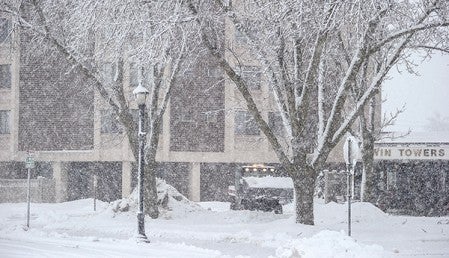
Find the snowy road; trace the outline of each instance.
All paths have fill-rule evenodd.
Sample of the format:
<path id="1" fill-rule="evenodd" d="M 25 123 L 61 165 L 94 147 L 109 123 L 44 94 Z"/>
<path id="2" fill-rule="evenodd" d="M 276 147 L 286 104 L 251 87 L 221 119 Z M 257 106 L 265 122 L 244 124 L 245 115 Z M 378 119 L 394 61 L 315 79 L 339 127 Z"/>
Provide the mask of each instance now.
<path id="1" fill-rule="evenodd" d="M 38 241 L 34 242 L 24 241 L 17 241 L 1 239 L 0 242 L 1 257 L 179 257 L 180 253 L 184 257 L 213 257 L 219 254 L 211 249 L 211 251 L 182 244 L 155 243 L 149 244 L 138 244 L 124 241 L 110 242 L 91 242 L 79 240 L 51 241 Z"/>
<path id="2" fill-rule="evenodd" d="M 24 232 L 24 204 L 0 204 L 0 257 L 239 257 L 294 257 L 295 253 L 310 257 L 449 257 L 449 217 L 430 218 L 390 216 L 365 203 L 354 203 L 353 239 L 345 236 L 346 222 L 345 205 L 332 203 L 326 205 L 317 200 L 316 211 L 316 226 L 295 225 L 291 206 L 284 207 L 287 214 L 278 215 L 253 211 L 230 211 L 227 203 L 199 203 L 204 207 L 187 208 L 182 206 L 174 207 L 172 212 L 156 220 L 146 219 L 146 231 L 151 244 L 137 244 L 133 237 L 136 225 L 135 212 L 114 213 L 108 203 L 100 203 L 96 212 L 92 212 L 91 199 L 57 204 L 32 204 L 31 230 Z"/>

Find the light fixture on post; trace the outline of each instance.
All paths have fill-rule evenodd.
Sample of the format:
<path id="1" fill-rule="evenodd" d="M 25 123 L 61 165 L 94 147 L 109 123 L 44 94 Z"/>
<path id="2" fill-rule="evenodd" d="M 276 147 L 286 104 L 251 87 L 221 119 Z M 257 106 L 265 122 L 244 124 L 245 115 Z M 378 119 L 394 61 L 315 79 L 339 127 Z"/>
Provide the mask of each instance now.
<path id="1" fill-rule="evenodd" d="M 139 110 L 139 115 L 138 138 L 139 142 L 138 171 L 138 210 L 137 214 L 138 230 L 138 235 L 137 237 L 139 242 L 149 242 L 149 241 L 145 233 L 144 210 L 143 202 L 144 194 L 143 188 L 144 178 L 144 167 L 145 159 L 144 152 L 146 136 L 145 128 L 144 124 L 145 122 L 145 115 L 146 99 L 149 94 L 149 91 L 139 83 L 139 84 L 133 91 Z"/>

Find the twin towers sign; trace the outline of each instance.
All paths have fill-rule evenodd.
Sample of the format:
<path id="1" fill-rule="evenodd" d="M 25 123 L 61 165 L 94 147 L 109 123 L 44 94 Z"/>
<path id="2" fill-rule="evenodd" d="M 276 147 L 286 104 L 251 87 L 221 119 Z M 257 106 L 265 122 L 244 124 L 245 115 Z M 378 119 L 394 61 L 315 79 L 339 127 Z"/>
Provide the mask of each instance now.
<path id="1" fill-rule="evenodd" d="M 425 144 L 401 145 L 390 145 L 376 144 L 374 151 L 374 158 L 378 160 L 449 160 L 449 144 L 433 144 L 430 146 Z"/>

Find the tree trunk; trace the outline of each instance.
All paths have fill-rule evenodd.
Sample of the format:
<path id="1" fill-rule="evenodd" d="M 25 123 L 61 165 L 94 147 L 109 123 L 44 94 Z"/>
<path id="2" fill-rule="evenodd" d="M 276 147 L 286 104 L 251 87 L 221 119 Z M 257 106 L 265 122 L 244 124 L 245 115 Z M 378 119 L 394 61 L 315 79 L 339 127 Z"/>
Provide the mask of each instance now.
<path id="1" fill-rule="evenodd" d="M 145 196 L 145 213 L 154 219 L 158 218 L 159 214 L 158 207 L 157 184 L 156 179 L 156 169 L 157 165 L 156 160 L 157 149 L 159 141 L 160 129 L 161 121 L 163 112 L 160 116 L 150 121 L 148 147 L 146 151 L 145 180 L 144 190 Z M 157 100 L 154 100 L 154 103 L 157 103 Z"/>
<path id="2" fill-rule="evenodd" d="M 375 131 L 375 122 L 376 102 L 374 97 L 370 102 L 368 113 L 361 116 L 360 123 L 361 121 L 362 145 L 362 155 L 363 169 L 361 189 L 361 201 L 375 203 L 376 201 L 377 182 L 375 173 L 374 168 L 374 153 Z"/>
<path id="3" fill-rule="evenodd" d="M 145 214 L 149 215 L 150 217 L 154 219 L 158 218 L 159 214 L 157 202 L 158 198 L 157 194 L 156 179 L 156 168 L 157 164 L 155 159 L 156 151 L 150 147 L 148 150 L 149 154 L 146 157 L 144 180 L 144 209 Z"/>
<path id="4" fill-rule="evenodd" d="M 314 216 L 313 201 L 315 186 L 315 174 L 313 168 L 307 167 L 309 168 L 303 168 L 297 173 L 298 177 L 294 178 L 293 179 L 295 194 L 296 219 L 296 223 L 299 223 L 309 225 L 314 225 Z"/>
<path id="5" fill-rule="evenodd" d="M 144 198 L 145 206 L 145 214 L 149 215 L 150 217 L 154 219 L 158 218 L 159 214 L 157 202 L 158 197 L 157 196 L 156 177 L 156 162 L 154 159 L 153 161 L 149 161 L 145 166 L 145 173 L 144 178 L 145 176 L 144 192 L 145 200 Z"/>
<path id="6" fill-rule="evenodd" d="M 374 141 L 373 137 L 369 137 L 372 135 L 366 135 L 364 134 L 362 146 L 363 146 L 362 154 L 363 170 L 362 188 L 361 199 L 362 201 L 367 202 L 376 203 L 376 177 L 374 169 Z"/>

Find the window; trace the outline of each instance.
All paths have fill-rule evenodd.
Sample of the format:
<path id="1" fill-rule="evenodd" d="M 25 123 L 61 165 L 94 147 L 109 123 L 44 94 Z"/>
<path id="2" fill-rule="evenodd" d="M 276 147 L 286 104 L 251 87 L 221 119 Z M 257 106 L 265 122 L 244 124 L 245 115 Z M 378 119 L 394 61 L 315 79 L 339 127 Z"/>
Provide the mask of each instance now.
<path id="1" fill-rule="evenodd" d="M 218 67 L 214 66 L 216 67 L 208 67 L 207 70 L 207 75 L 208 77 L 217 78 L 222 76 L 221 71 Z"/>
<path id="2" fill-rule="evenodd" d="M 184 75 L 182 76 L 189 77 L 193 77 L 195 74 L 195 72 L 193 68 L 192 67 L 188 67 L 190 68 L 185 69 L 182 74 Z"/>
<path id="3" fill-rule="evenodd" d="M 194 116 L 193 112 L 189 111 L 183 110 L 181 114 L 181 121 L 184 122 L 194 122 Z"/>
<path id="4" fill-rule="evenodd" d="M 0 110 L 0 134 L 9 134 L 10 132 L 10 111 L 8 110 Z"/>
<path id="5" fill-rule="evenodd" d="M 139 82 L 145 87 L 148 89 L 151 87 L 149 80 L 150 80 L 151 76 L 149 73 L 150 70 L 141 64 L 136 63 L 132 62 L 134 63 L 130 63 L 129 72 L 129 87 L 132 89 L 136 88 L 139 84 Z"/>
<path id="6" fill-rule="evenodd" d="M 247 39 L 246 35 L 239 30 L 237 28 L 235 31 L 235 40 L 240 43 L 246 43 Z"/>
<path id="7" fill-rule="evenodd" d="M 137 126 L 139 122 L 139 109 L 130 109 L 130 112 L 132 116 L 133 120 L 133 121 Z"/>
<path id="8" fill-rule="evenodd" d="M 234 33 L 235 40 L 237 43 L 244 44 L 248 43 L 248 37 L 249 35 L 250 39 L 254 40 L 254 36 L 257 35 L 257 25 L 255 21 L 247 20 L 243 20 L 240 25 L 242 27 L 236 28 L 238 27 L 235 28 Z"/>
<path id="9" fill-rule="evenodd" d="M 396 171 L 387 171 L 387 190 L 395 189 L 397 185 L 397 176 Z"/>
<path id="10" fill-rule="evenodd" d="M 11 20 L 6 18 L 0 18 L 0 44 L 3 43 L 8 43 L 11 37 Z"/>
<path id="11" fill-rule="evenodd" d="M 260 90 L 261 88 L 261 73 L 259 67 L 253 66 L 243 66 L 241 70 L 241 77 L 244 79 L 247 84 L 249 90 Z"/>
<path id="12" fill-rule="evenodd" d="M 0 89 L 7 89 L 11 88 L 11 65 L 7 64 L 3 64 L 1 65 L 0 66 Z"/>
<path id="13" fill-rule="evenodd" d="M 106 87 L 111 88 L 114 81 L 115 73 L 116 66 L 112 62 L 108 62 L 103 64 L 103 69 L 102 69 L 104 81 L 106 83 Z"/>
<path id="14" fill-rule="evenodd" d="M 217 123 L 218 121 L 218 111 L 206 111 L 208 112 L 204 112 L 206 122 L 209 123 Z"/>
<path id="15" fill-rule="evenodd" d="M 131 63 L 130 66 L 130 76 L 129 83 L 130 87 L 134 89 L 135 88 L 138 86 L 139 80 L 139 68 L 137 64 L 135 63 Z"/>
<path id="16" fill-rule="evenodd" d="M 112 111 L 108 110 L 101 110 L 101 133 L 121 133 L 122 129 L 120 124 L 116 116 Z"/>
<path id="17" fill-rule="evenodd" d="M 283 136 L 285 131 L 281 115 L 279 112 L 269 112 L 268 115 L 268 124 L 271 129 L 276 136 Z"/>
<path id="18" fill-rule="evenodd" d="M 235 115 L 235 134 L 240 135 L 260 135 L 260 131 L 254 119 L 250 113 L 246 111 L 237 111 Z"/>

